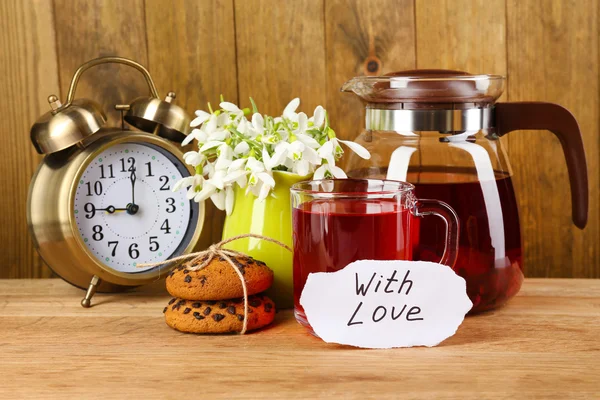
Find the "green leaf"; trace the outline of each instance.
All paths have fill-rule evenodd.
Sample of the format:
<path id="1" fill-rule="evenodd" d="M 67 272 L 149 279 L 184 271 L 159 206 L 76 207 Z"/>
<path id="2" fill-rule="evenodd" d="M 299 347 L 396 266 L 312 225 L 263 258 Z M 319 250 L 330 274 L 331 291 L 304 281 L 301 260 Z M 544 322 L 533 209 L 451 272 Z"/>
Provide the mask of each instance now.
<path id="1" fill-rule="evenodd" d="M 252 109 L 253 113 L 258 113 L 258 109 L 252 97 L 249 98 L 252 106 Z"/>

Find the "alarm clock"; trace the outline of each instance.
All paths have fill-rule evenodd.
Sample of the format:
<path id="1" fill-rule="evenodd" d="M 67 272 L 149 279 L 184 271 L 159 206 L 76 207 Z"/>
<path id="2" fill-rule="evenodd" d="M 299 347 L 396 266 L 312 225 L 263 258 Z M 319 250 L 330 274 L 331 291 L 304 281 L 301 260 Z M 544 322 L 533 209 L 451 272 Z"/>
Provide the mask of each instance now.
<path id="1" fill-rule="evenodd" d="M 37 120 L 31 129 L 31 140 L 37 152 L 45 156 L 32 179 L 28 195 L 27 214 L 29 230 L 38 253 L 49 267 L 64 280 L 87 291 L 81 303 L 85 307 L 90 307 L 92 296 L 97 292 L 113 292 L 159 280 L 175 265 L 171 263 L 155 267 L 139 268 L 136 264 L 160 262 L 192 251 L 200 236 L 204 219 L 204 206 L 188 199 L 185 191 L 175 192 L 171 190 L 175 183 L 192 172 L 184 163 L 182 153 L 174 143 L 180 143 L 189 132 L 190 118 L 181 107 L 174 104 L 175 94 L 170 92 L 163 101 L 159 96 L 149 73 L 141 64 L 121 57 L 103 57 L 86 62 L 75 72 L 64 105 L 55 95 L 48 98 L 51 110 Z M 134 68 L 143 73 L 152 96 L 138 98 L 128 105 L 115 105 L 121 112 L 121 129 L 105 127 L 106 118 L 99 105 L 87 99 L 74 99 L 76 87 L 81 74 L 89 68 L 103 63 L 120 63 Z M 125 122 L 138 130 L 125 129 Z"/>

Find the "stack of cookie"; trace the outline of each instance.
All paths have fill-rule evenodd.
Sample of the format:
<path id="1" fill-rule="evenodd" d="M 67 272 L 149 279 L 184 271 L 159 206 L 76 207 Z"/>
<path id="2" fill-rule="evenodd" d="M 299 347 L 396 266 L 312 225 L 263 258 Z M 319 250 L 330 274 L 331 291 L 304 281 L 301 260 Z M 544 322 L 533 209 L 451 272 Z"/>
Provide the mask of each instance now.
<path id="1" fill-rule="evenodd" d="M 217 333 L 238 332 L 242 330 L 244 314 L 243 288 L 238 274 L 225 259 L 217 256 L 213 258 L 207 266 L 200 270 L 194 271 L 189 269 L 204 262 L 206 258 L 193 265 L 189 263 L 184 264 L 171 271 L 166 280 L 166 288 L 173 297 L 164 309 L 166 323 L 171 327 L 182 332 L 203 333 Z M 272 323 L 275 313 L 275 306 L 271 299 L 259 293 L 268 289 L 273 281 L 273 271 L 262 262 L 249 257 L 230 257 L 245 279 L 248 295 L 248 314 L 247 331 L 258 329 Z"/>

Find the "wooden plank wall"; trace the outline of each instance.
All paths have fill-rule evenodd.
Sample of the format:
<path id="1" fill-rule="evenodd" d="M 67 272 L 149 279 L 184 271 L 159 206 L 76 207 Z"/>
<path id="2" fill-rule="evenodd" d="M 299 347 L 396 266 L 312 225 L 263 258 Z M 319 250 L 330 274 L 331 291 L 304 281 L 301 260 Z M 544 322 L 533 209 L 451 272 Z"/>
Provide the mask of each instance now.
<path id="1" fill-rule="evenodd" d="M 216 104 L 221 93 L 229 100 L 247 105 L 250 95 L 266 113 L 279 113 L 292 97 L 302 97 L 302 109 L 309 113 L 320 103 L 329 110 L 339 135 L 351 139 L 363 124 L 362 106 L 354 96 L 338 93 L 343 81 L 359 74 L 381 74 L 396 70 L 418 68 L 446 68 L 508 75 L 508 85 L 502 100 L 535 100 L 557 102 L 569 108 L 579 120 L 584 135 L 590 182 L 590 221 L 583 232 L 571 225 L 567 172 L 559 143 L 549 132 L 514 132 L 503 142 L 511 158 L 522 219 L 526 274 L 531 276 L 600 278 L 600 141 L 599 0 L 180 0 L 168 2 L 157 0 L 103 0 L 83 1 L 61 0 L 5 0 L 0 2 L 0 86 L 3 90 L 1 136 L 6 140 L 0 148 L 0 177 L 4 194 L 0 199 L 0 248 L 5 259 L 0 268 L 0 278 L 48 277 L 52 275 L 35 254 L 26 229 L 25 210 L 28 182 L 40 158 L 30 145 L 28 131 L 33 121 L 47 109 L 46 96 L 55 93 L 64 99 L 72 73 L 82 63 L 97 56 L 120 55 L 140 61 L 149 68 L 161 93 L 175 89 L 180 104 L 191 112 L 210 101 Z M 146 93 L 145 83 L 136 72 L 117 66 L 102 66 L 85 74 L 76 95 L 96 99 L 109 112 L 113 105 Z M 212 209 L 205 240 L 218 238 L 223 216 Z M 110 111 L 111 121 L 116 121 L 119 115 Z"/>

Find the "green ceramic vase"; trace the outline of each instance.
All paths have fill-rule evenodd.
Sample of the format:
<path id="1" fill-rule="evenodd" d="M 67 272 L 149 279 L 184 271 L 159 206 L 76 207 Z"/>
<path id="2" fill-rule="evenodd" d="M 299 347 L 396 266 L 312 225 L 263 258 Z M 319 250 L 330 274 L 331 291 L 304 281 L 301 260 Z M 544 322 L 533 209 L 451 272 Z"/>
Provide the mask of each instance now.
<path id="1" fill-rule="evenodd" d="M 309 179 L 289 172 L 279 171 L 273 171 L 273 177 L 276 184 L 270 195 L 264 201 L 260 201 L 252 194 L 245 195 L 245 190 L 235 186 L 235 200 L 232 214 L 225 218 L 222 238 L 225 239 L 243 234 L 252 233 L 269 237 L 282 242 L 292 247 L 292 229 L 290 188 L 295 183 Z M 229 244 L 224 247 L 234 250 L 240 251 L 266 263 L 274 272 L 274 283 L 267 293 L 279 309 L 293 307 L 293 262 L 292 253 L 276 244 L 255 238 L 243 238 Z"/>

